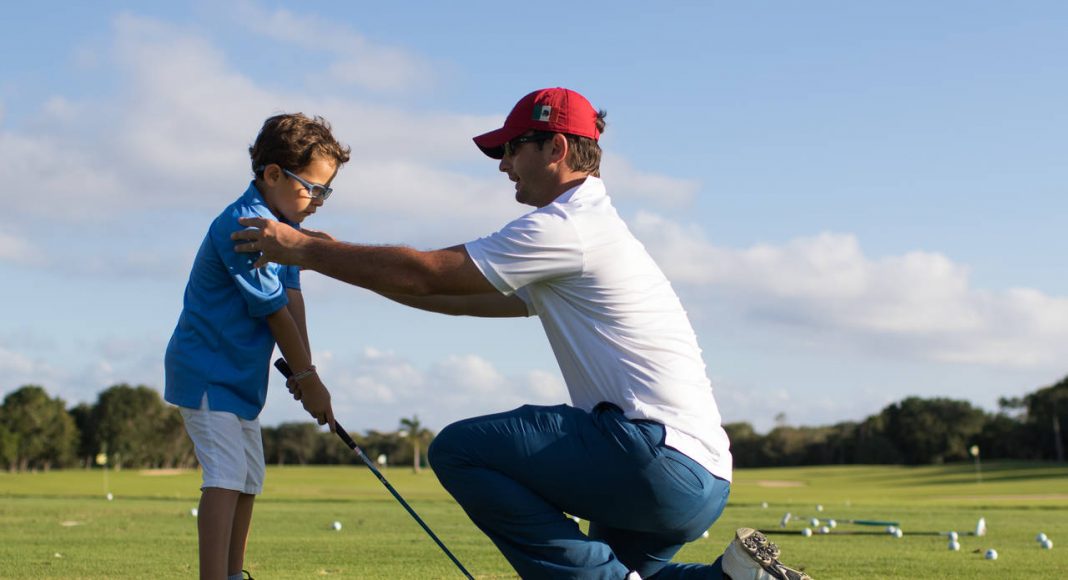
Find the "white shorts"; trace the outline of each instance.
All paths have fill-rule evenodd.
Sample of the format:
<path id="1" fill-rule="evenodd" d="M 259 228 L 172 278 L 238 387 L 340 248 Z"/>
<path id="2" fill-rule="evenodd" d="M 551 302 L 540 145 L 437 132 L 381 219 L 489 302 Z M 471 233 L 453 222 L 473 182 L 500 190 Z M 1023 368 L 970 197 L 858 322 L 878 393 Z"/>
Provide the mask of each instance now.
<path id="1" fill-rule="evenodd" d="M 202 467 L 203 481 L 201 489 L 212 487 L 237 491 L 248 494 L 261 494 L 265 472 L 265 463 L 260 425 L 258 419 L 245 420 L 229 412 L 208 410 L 206 394 L 199 409 L 180 408 L 187 431 L 194 445 L 195 453 Z"/>

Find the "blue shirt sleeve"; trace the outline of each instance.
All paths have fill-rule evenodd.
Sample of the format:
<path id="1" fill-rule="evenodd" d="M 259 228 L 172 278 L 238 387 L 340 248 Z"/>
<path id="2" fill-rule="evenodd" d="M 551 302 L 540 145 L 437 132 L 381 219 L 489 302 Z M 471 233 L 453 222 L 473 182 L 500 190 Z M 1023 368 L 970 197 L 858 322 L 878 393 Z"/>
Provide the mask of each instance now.
<path id="1" fill-rule="evenodd" d="M 283 281 L 286 289 L 291 289 L 299 291 L 301 290 L 300 276 L 301 268 L 297 266 L 289 265 L 291 266 L 282 266 L 285 271 L 285 276 Z"/>
<path id="2" fill-rule="evenodd" d="M 271 262 L 260 268 L 252 268 L 259 255 L 251 253 L 239 253 L 234 250 L 234 241 L 229 237 L 232 233 L 246 228 L 237 222 L 238 217 L 254 217 L 251 213 L 247 216 L 235 212 L 222 215 L 212 224 L 209 233 L 218 256 L 225 266 L 246 304 L 249 316 L 256 318 L 264 317 L 277 311 L 288 303 L 283 280 L 288 279 L 287 267 Z"/>

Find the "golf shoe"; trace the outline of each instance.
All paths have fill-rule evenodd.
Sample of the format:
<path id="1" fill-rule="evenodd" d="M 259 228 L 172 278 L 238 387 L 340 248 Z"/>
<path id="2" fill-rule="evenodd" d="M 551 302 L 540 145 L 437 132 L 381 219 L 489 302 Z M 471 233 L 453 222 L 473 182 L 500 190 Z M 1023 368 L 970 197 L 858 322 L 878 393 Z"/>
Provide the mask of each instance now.
<path id="1" fill-rule="evenodd" d="M 780 552 L 778 546 L 768 540 L 764 534 L 751 528 L 739 528 L 736 532 L 736 538 L 729 544 L 722 557 L 723 572 L 733 580 L 812 580 L 810 576 L 802 572 L 783 565 L 778 559 Z"/>

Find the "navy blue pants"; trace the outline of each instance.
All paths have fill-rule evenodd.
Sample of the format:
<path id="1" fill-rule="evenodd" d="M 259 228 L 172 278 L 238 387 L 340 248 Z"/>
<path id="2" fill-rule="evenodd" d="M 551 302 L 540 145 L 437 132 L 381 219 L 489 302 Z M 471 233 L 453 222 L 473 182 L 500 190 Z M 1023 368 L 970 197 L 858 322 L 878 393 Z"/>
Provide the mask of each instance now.
<path id="1" fill-rule="evenodd" d="M 656 422 L 627 420 L 616 406 L 603 403 L 590 413 L 565 405 L 547 407 L 526 405 L 513 411 L 464 420 L 447 426 L 434 440 L 428 452 L 431 465 L 440 481 L 524 579 L 622 579 L 633 569 L 644 579 L 722 579 L 720 560 L 707 564 L 673 564 L 669 561 L 685 543 L 701 537 L 723 511 L 729 494 L 730 483 L 714 476 L 686 455 L 664 445 L 664 427 Z M 590 521 L 588 536 L 565 513 Z"/>

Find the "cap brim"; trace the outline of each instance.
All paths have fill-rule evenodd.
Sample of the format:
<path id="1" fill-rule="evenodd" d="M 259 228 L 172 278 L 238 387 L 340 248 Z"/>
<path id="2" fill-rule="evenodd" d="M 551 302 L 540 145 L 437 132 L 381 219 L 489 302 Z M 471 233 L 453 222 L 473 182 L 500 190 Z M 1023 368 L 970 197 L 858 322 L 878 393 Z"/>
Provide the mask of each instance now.
<path id="1" fill-rule="evenodd" d="M 500 128 L 472 138 L 474 142 L 484 154 L 491 158 L 499 160 L 504 156 L 504 145 L 509 141 L 525 133 L 528 129 L 524 128 L 506 127 Z"/>

